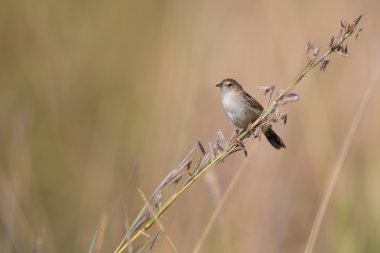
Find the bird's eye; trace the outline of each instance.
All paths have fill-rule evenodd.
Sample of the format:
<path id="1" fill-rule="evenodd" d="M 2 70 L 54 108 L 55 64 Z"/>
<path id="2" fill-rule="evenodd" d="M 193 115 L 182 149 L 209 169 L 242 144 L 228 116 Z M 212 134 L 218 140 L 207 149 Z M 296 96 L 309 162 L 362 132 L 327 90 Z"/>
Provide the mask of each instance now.
<path id="1" fill-rule="evenodd" d="M 232 83 L 228 83 L 227 86 L 230 87 L 232 86 Z"/>

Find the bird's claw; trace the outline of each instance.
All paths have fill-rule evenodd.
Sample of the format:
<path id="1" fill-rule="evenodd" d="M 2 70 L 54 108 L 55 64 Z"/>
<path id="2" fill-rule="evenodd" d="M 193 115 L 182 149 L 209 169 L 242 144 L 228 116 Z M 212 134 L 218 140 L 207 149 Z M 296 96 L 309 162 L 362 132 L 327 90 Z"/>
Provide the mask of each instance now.
<path id="1" fill-rule="evenodd" d="M 242 141 L 238 139 L 239 135 L 239 131 L 237 128 L 236 133 L 236 139 L 235 137 L 236 146 L 241 148 L 243 151 L 245 156 L 247 157 L 247 153 L 248 154 L 246 149 Z"/>

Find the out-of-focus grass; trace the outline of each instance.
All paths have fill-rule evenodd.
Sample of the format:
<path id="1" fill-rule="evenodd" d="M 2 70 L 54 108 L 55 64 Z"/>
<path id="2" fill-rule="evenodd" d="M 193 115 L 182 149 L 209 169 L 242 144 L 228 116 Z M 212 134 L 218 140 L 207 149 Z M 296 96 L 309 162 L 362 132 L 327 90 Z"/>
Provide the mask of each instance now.
<path id="1" fill-rule="evenodd" d="M 378 1 L 313 1 L 306 4 L 302 1 L 241 1 L 232 2 L 206 1 L 179 2 L 175 1 L 74 2 L 48 2 L 12 1 L 3 3 L 0 13 L 0 244 L 3 252 L 30 252 L 41 233 L 43 252 L 86 252 L 101 215 L 107 212 L 109 219 L 103 246 L 104 251 L 113 250 L 123 234 L 123 221 L 119 201 L 124 204 L 128 216 L 132 217 L 143 203 L 136 189 L 149 193 L 186 152 L 198 138 L 206 141 L 212 139 L 218 127 L 228 133 L 234 130 L 221 111 L 218 91 L 214 87 L 215 83 L 226 77 L 236 78 L 262 102 L 256 86 L 273 82 L 282 88 L 291 81 L 303 64 L 305 46 L 308 41 L 325 46 L 340 19 L 350 19 L 363 12 L 366 16 L 360 40 L 350 44 L 349 59 L 334 58 L 326 73 L 313 73 L 299 89 L 302 101 L 288 107 L 289 121 L 287 125 L 274 127 L 285 138 L 288 149 L 278 153 L 265 142 L 253 143 L 250 154 L 252 161 L 221 214 L 221 219 L 204 245 L 203 252 L 260 252 L 277 251 L 298 252 L 303 249 L 333 164 L 366 86 L 379 68 L 377 46 L 379 37 Z M 379 228 L 378 171 L 380 164 L 378 149 L 380 118 L 377 113 L 379 97 L 376 88 L 375 93 L 356 137 L 323 225 L 316 251 L 347 252 L 378 252 L 379 246 L 376 235 Z M 192 249 L 215 206 L 207 184 L 199 183 L 166 214 L 165 228 L 181 253 Z M 222 192 L 243 157 L 236 156 L 215 170 L 219 186 Z M 157 246 L 156 252 L 168 252 L 170 247 L 163 239 Z"/>

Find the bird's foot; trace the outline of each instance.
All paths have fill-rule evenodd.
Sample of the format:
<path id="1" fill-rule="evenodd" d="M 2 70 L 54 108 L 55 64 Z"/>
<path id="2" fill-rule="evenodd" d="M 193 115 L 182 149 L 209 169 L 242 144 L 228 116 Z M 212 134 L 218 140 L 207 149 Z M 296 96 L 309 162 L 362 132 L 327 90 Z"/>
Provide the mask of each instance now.
<path id="1" fill-rule="evenodd" d="M 242 141 L 238 139 L 239 135 L 239 129 L 237 129 L 235 134 L 235 138 L 236 146 L 241 148 L 243 151 L 245 156 L 247 157 L 247 153 L 248 154 L 246 149 Z"/>

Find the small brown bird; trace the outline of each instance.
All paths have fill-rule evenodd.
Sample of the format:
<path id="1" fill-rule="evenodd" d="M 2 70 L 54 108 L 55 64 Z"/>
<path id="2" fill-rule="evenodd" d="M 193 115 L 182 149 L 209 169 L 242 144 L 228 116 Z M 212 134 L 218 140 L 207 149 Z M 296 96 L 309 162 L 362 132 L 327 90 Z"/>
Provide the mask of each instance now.
<path id="1" fill-rule="evenodd" d="M 252 123 L 260 116 L 264 109 L 262 105 L 250 95 L 246 93 L 240 84 L 236 80 L 232 79 L 225 79 L 220 83 L 215 86 L 220 87 L 221 91 L 222 101 L 222 105 L 225 113 L 229 120 L 238 128 L 245 129 Z M 280 137 L 274 132 L 270 125 L 269 125 L 262 128 L 262 131 L 272 146 L 277 149 L 285 148 L 286 147 L 284 143 Z"/>

